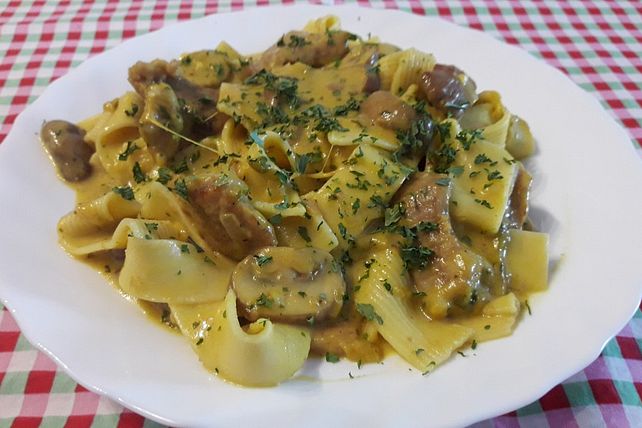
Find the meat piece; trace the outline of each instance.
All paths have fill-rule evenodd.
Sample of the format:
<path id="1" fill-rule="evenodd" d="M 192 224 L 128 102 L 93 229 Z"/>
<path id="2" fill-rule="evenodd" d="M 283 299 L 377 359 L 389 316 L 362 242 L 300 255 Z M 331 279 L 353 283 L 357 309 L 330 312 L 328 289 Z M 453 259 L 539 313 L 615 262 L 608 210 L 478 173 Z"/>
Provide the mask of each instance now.
<path id="1" fill-rule="evenodd" d="M 449 186 L 442 183 L 444 175 L 427 172 L 421 172 L 414 175 L 411 180 L 400 189 L 395 201 L 403 204 L 406 213 L 399 223 L 413 228 L 423 222 L 433 223 L 438 227 L 432 231 L 424 231 L 419 227 L 418 240 L 420 245 L 430 249 L 435 253 L 429 266 L 423 269 L 410 271 L 417 291 L 427 293 L 423 298 L 423 308 L 431 318 L 445 318 L 453 305 L 465 306 L 487 292 L 482 289 L 481 278 L 485 269 L 490 267 L 486 261 L 459 241 L 455 235 L 450 222 L 448 210 L 449 196 Z"/>
<path id="2" fill-rule="evenodd" d="M 224 179 L 208 179 L 194 182 L 189 187 L 189 198 L 206 230 L 205 238 L 212 248 L 236 260 L 240 260 L 264 247 L 277 245 L 276 235 L 272 226 L 261 213 L 252 206 L 246 195 L 247 188 L 243 182 L 237 179 L 228 177 Z"/>
<path id="3" fill-rule="evenodd" d="M 416 116 L 414 109 L 399 98 L 388 91 L 376 91 L 369 96 L 360 106 L 360 113 L 373 125 L 378 125 L 389 129 L 398 130 L 404 130 L 409 129 Z"/>
<path id="4" fill-rule="evenodd" d="M 457 116 L 461 114 L 464 110 L 475 102 L 477 98 L 475 82 L 470 78 L 461 70 L 454 66 L 448 65 L 437 64 L 432 71 L 427 72 L 422 75 L 422 81 L 421 86 L 427 100 L 435 107 L 440 108 Z"/>
<path id="5" fill-rule="evenodd" d="M 255 72 L 264 69 L 270 70 L 275 67 L 281 66 L 290 63 L 300 62 L 315 67 L 321 67 L 341 59 L 349 51 L 345 43 L 355 37 L 351 34 L 343 31 L 332 31 L 324 33 L 309 33 L 301 31 L 293 31 L 284 35 L 278 42 L 263 53 L 252 67 Z"/>
<path id="6" fill-rule="evenodd" d="M 138 94 L 144 97 L 147 88 L 151 85 L 157 83 L 165 82 L 167 78 L 175 73 L 176 67 L 172 64 L 160 59 L 156 59 L 149 63 L 139 61 L 129 68 L 128 73 L 128 80 Z"/>
<path id="7" fill-rule="evenodd" d="M 90 158 L 94 151 L 93 148 L 84 141 L 84 131 L 72 123 L 60 120 L 48 121 L 42 126 L 41 133 L 41 139 L 45 147 L 63 179 L 69 182 L 75 182 L 80 181 L 88 177 L 92 173 L 92 168 L 89 162 Z"/>

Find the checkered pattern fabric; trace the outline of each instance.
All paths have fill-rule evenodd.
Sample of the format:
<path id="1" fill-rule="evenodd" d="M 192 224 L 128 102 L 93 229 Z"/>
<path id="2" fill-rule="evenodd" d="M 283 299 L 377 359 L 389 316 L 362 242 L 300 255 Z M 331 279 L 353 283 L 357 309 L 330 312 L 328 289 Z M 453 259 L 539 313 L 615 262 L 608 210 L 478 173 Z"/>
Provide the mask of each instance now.
<path id="1" fill-rule="evenodd" d="M 418 14 L 440 16 L 461 25 L 482 30 L 505 42 L 519 46 L 566 73 L 576 83 L 599 99 L 604 107 L 628 132 L 635 146 L 642 147 L 642 4 L 639 0 L 623 1 L 579 1 L 449 0 L 356 0 L 359 5 L 381 8 L 398 8 Z M 87 58 L 116 45 L 123 40 L 157 29 L 170 22 L 200 17 L 209 14 L 273 4 L 290 4 L 293 0 L 170 1 L 164 0 L 121 1 L 82 0 L 0 0 L 0 142 L 5 138 L 19 113 L 42 92 L 47 85 Z M 146 427 L 158 425 L 75 383 L 50 360 L 27 342 L 9 312 L 0 305 L 0 427 L 80 427 L 91 426 Z M 631 322 L 607 345 L 599 358 L 587 368 L 554 388 L 539 400 L 519 410 L 478 424 L 482 427 L 561 426 L 642 426 L 642 313 L 639 309 Z M 339 4 L 347 1 L 316 0 L 311 3 Z"/>

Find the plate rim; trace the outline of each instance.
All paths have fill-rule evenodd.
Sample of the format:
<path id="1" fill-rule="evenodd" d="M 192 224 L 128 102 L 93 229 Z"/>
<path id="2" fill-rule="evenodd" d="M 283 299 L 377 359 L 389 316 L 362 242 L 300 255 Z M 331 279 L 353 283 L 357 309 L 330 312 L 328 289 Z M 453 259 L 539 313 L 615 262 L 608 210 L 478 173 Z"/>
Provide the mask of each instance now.
<path id="1" fill-rule="evenodd" d="M 566 75 L 556 68 L 516 46 L 508 44 L 493 37 L 489 34 L 479 30 L 461 26 L 434 16 L 421 16 L 397 9 L 382 9 L 366 7 L 351 4 L 340 6 L 341 11 L 337 11 L 338 6 L 298 4 L 289 5 L 267 5 L 267 7 L 255 7 L 238 11 L 228 11 L 185 21 L 173 22 L 158 29 L 129 39 L 103 52 L 89 58 L 49 84 L 37 98 L 25 108 L 16 119 L 5 139 L 5 144 L 10 141 L 15 129 L 19 127 L 25 111 L 35 104 L 64 79 L 72 78 L 77 74 L 81 74 L 87 63 L 91 64 L 106 53 L 127 44 L 144 39 L 159 31 L 172 27 L 178 27 L 194 21 L 204 21 L 217 18 L 223 15 L 240 15 L 252 13 L 273 13 L 279 9 L 313 9 L 317 12 L 336 13 L 340 15 L 343 10 L 352 9 L 358 13 L 389 13 L 427 20 L 439 21 L 448 25 L 467 31 L 473 32 L 479 37 L 484 37 L 511 49 L 513 55 L 527 56 L 528 58 L 546 66 L 550 71 L 554 71 L 574 86 L 578 96 L 582 96 L 593 109 L 598 108 L 602 114 L 602 119 L 609 119 L 611 128 L 616 127 L 622 138 L 630 141 L 630 138 L 613 118 L 599 103 L 593 95 L 585 91 Z M 98 386 L 86 383 L 69 367 L 42 342 L 34 340 L 38 334 L 32 332 L 30 327 L 23 323 L 17 310 L 13 308 L 9 299 L 0 296 L 0 299 L 11 314 L 25 337 L 38 349 L 54 360 L 59 367 L 78 383 L 92 391 L 105 396 L 134 411 L 160 423 L 176 424 L 176 422 L 127 402 L 119 396 L 110 393 Z M 611 328 L 612 332 L 609 337 L 603 340 L 601 345 L 591 356 L 587 356 L 579 361 L 574 365 L 580 370 L 597 358 L 606 344 L 625 326 L 636 311 L 639 304 L 631 305 L 630 315 L 626 319 L 621 315 L 622 322 L 618 325 Z M 483 418 L 493 417 L 534 401 L 532 400 L 518 400 L 521 404 L 511 403 L 489 411 Z M 568 373 L 565 377 L 547 382 L 539 388 L 538 398 L 568 377 Z M 0 274 L 0 287 L 10 287 L 10 284 L 5 285 Z M 638 303 L 642 295 L 642 285 L 638 290 Z M 631 156 L 635 156 L 633 145 L 629 144 Z M 467 422 L 474 422 L 476 418 Z"/>

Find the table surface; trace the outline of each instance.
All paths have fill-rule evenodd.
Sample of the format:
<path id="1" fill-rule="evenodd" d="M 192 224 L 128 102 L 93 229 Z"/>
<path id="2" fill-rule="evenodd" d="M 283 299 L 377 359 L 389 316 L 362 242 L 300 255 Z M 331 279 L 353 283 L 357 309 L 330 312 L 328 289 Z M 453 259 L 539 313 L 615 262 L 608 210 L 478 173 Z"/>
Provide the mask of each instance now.
<path id="1" fill-rule="evenodd" d="M 642 144 L 642 1 L 560 1 L 526 2 L 500 0 L 482 1 L 358 0 L 360 6 L 397 8 L 418 14 L 438 16 L 461 25 L 482 30 L 507 43 L 517 45 L 566 73 L 574 82 L 599 99 L 603 106 L 628 132 L 639 154 Z M 0 142 L 4 140 L 17 116 L 53 80 L 63 75 L 84 60 L 127 39 L 159 28 L 169 23 L 228 11 L 280 3 L 271 0 L 193 1 L 146 0 L 137 2 L 88 0 L 34 1 L 0 0 Z M 0 427 L 155 426 L 159 425 L 79 386 L 48 358 L 28 343 L 9 312 L 0 305 Z M 633 319 L 615 338 L 608 342 L 599 358 L 588 367 L 555 387 L 539 400 L 518 410 L 477 424 L 482 427 L 543 426 L 642 426 L 642 312 L 638 309 Z M 311 1 L 326 4 L 353 3 L 341 1 Z"/>

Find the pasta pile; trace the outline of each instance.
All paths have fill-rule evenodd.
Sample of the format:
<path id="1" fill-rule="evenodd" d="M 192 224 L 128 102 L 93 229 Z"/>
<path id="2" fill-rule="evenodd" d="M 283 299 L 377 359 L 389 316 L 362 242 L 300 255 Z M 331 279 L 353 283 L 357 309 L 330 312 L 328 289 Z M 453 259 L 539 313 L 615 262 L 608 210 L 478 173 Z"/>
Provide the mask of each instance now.
<path id="1" fill-rule="evenodd" d="M 360 38 L 339 28 L 337 17 L 328 16 L 309 22 L 302 31 L 287 32 L 267 51 L 244 57 L 226 43 L 170 61 L 159 60 L 132 65 L 128 77 L 134 89 L 105 104 L 102 113 L 76 124 L 60 121 L 46 122 L 41 137 L 61 175 L 77 192 L 77 206 L 57 225 L 61 244 L 70 254 L 102 270 L 130 300 L 137 302 L 148 315 L 185 336 L 207 369 L 234 383 L 253 386 L 273 386 L 295 375 L 311 352 L 333 363 L 344 357 L 360 364 L 381 361 L 388 346 L 422 373 L 428 373 L 460 349 L 511 334 L 528 294 L 547 288 L 547 235 L 529 229 L 528 196 L 531 178 L 520 161 L 534 152 L 534 141 L 526 122 L 509 112 L 495 91 L 477 92 L 474 81 L 458 68 L 437 63 L 433 55 Z"/>

